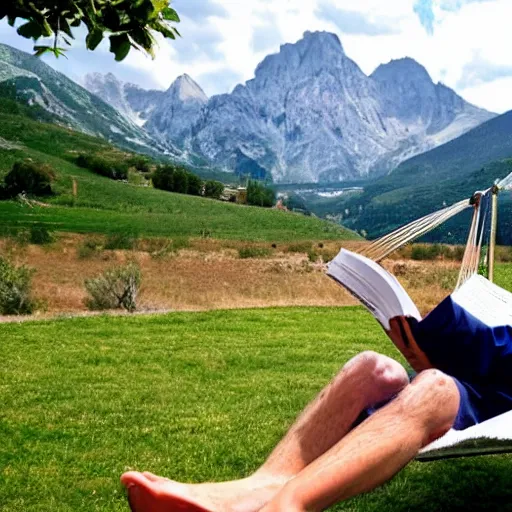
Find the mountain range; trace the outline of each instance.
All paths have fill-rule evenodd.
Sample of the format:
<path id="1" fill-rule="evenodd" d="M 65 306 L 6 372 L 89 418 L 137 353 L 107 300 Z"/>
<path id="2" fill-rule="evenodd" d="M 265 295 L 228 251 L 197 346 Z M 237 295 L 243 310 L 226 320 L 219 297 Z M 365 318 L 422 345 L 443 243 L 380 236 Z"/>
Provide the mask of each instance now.
<path id="1" fill-rule="evenodd" d="M 178 153 L 169 142 L 155 143 L 154 137 L 130 120 L 116 105 L 112 106 L 65 76 L 46 64 L 40 59 L 4 44 L 0 44 L 0 85 L 7 84 L 15 87 L 17 98 L 33 105 L 38 105 L 47 111 L 56 123 L 90 135 L 98 136 L 119 146 L 133 150 L 178 155 Z"/>
<path id="2" fill-rule="evenodd" d="M 253 79 L 235 87 L 232 93 L 219 95 L 208 99 L 198 84 L 187 75 L 178 78 L 167 91 L 149 91 L 133 85 L 120 83 L 112 74 L 86 76 L 85 86 L 161 141 L 166 141 L 178 147 L 187 155 L 196 154 L 219 168 L 260 177 L 271 176 L 275 182 L 299 182 L 338 181 L 375 177 L 389 172 L 405 160 L 452 140 L 491 118 L 495 115 L 470 104 L 445 85 L 434 83 L 425 68 L 409 57 L 380 65 L 369 77 L 346 55 L 338 36 L 324 32 L 306 32 L 299 42 L 281 46 L 279 53 L 267 56 L 258 66 Z"/>

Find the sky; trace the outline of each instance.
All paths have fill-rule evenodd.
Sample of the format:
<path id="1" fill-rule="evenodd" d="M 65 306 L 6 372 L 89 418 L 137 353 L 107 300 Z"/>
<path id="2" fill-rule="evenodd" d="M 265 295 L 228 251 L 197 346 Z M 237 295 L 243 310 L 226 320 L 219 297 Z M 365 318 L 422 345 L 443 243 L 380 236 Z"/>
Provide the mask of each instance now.
<path id="1" fill-rule="evenodd" d="M 122 63 L 115 62 L 105 42 L 93 53 L 84 48 L 82 28 L 78 30 L 76 43 L 68 53 L 68 60 L 45 57 L 46 62 L 80 83 L 88 72 L 112 72 L 122 80 L 136 83 L 145 88 L 166 89 L 180 74 L 187 73 L 210 95 L 229 92 L 237 85 L 253 77 L 256 66 L 267 54 L 278 52 L 281 44 L 298 41 L 305 31 L 325 30 L 338 34 L 347 55 L 355 61 L 368 75 L 381 63 L 408 56 L 424 65 L 435 82 L 441 82 L 455 90 L 468 101 L 499 114 L 512 109 L 512 31 L 510 25 L 512 18 L 512 0 L 322 0 L 175 0 L 171 3 L 182 19 L 178 27 L 183 37 L 176 41 L 160 40 L 155 60 L 135 51 Z M 30 52 L 33 44 L 17 35 L 5 22 L 0 22 L 0 41 Z"/>

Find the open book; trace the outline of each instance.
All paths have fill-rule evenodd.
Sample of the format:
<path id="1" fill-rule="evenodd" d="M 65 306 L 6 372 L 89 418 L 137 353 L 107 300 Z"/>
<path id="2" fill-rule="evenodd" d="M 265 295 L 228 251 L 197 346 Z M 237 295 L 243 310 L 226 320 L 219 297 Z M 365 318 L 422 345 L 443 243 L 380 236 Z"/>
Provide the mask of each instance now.
<path id="1" fill-rule="evenodd" d="M 444 300 L 423 319 L 410 297 L 396 278 L 375 262 L 358 254 L 343 249 L 329 265 L 327 274 L 345 288 L 365 305 L 381 325 L 395 345 L 417 372 L 429 368 L 437 368 L 465 382 L 493 382 L 508 383 L 512 394 L 512 294 L 497 286 L 481 276 L 474 275 L 456 291 Z M 421 457 L 425 460 L 453 456 L 454 444 L 464 450 L 463 455 L 504 452 L 504 442 L 508 451 L 512 451 L 512 413 L 458 432 L 453 431 L 423 450 Z M 510 401 L 510 396 L 504 395 L 504 405 Z M 486 435 L 487 423 L 493 427 Z M 467 444 L 469 439 L 478 441 Z"/>

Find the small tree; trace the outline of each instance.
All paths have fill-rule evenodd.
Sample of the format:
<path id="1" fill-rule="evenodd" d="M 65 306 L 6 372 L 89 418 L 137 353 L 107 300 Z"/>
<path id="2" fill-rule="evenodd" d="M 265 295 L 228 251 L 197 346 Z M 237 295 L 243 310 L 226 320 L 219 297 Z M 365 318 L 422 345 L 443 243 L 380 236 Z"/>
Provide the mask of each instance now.
<path id="1" fill-rule="evenodd" d="M 275 202 L 275 193 L 272 188 L 267 187 L 259 182 L 255 181 L 249 181 L 247 189 L 247 203 L 251 205 L 265 207 L 272 207 Z"/>
<path id="2" fill-rule="evenodd" d="M 185 168 L 171 164 L 166 165 L 157 167 L 157 168 L 152 175 L 152 181 L 155 188 L 177 193 L 193 195 L 202 195 L 203 184 L 202 180 L 196 175 Z"/>
<path id="3" fill-rule="evenodd" d="M 137 308 L 137 296 L 139 291 L 141 280 L 141 276 L 140 267 L 135 263 L 130 263 L 124 266 L 111 268 L 99 276 L 85 281 L 85 287 L 90 296 L 85 302 L 89 309 L 94 310 L 125 309 L 130 312 L 134 312 Z"/>
<path id="4" fill-rule="evenodd" d="M 188 190 L 189 174 L 186 170 L 181 168 L 177 168 L 174 172 L 173 176 L 174 182 L 174 192 L 183 194 L 187 194 Z"/>
<path id="5" fill-rule="evenodd" d="M 33 270 L 25 266 L 18 267 L 10 263 L 6 260 L 0 257 L 0 314 L 9 315 L 22 315 L 32 313 L 34 306 L 31 296 L 31 283 Z"/>
<path id="6" fill-rule="evenodd" d="M 218 181 L 210 180 L 205 183 L 204 190 L 204 196 L 215 199 L 220 199 L 224 191 L 224 184 Z"/>
<path id="7" fill-rule="evenodd" d="M 152 182 L 154 187 L 158 189 L 169 191 L 174 191 L 174 167 L 167 165 L 165 166 L 158 166 L 156 170 L 152 173 Z"/>
<path id="8" fill-rule="evenodd" d="M 15 162 L 10 172 L 5 176 L 4 181 L 3 193 L 7 198 L 14 197 L 23 192 L 37 196 L 48 196 L 53 195 L 52 187 L 52 183 L 55 179 L 55 171 L 49 165 L 29 160 Z"/>
<path id="9" fill-rule="evenodd" d="M 202 193 L 203 186 L 203 182 L 198 176 L 194 174 L 189 172 L 187 177 L 188 179 L 187 188 L 187 192 L 189 195 L 200 196 Z"/>

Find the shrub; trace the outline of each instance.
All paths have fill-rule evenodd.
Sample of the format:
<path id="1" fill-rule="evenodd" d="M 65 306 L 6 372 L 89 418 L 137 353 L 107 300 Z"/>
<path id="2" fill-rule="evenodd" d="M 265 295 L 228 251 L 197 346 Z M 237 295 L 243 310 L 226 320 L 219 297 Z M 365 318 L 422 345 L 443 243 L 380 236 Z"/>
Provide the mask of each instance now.
<path id="1" fill-rule="evenodd" d="M 458 245 L 453 248 L 452 254 L 452 258 L 457 261 L 462 261 L 463 259 L 464 254 L 465 250 L 465 246 Z"/>
<path id="2" fill-rule="evenodd" d="M 131 250 L 135 247 L 137 240 L 137 236 L 132 234 L 122 233 L 118 234 L 109 235 L 106 241 L 105 245 L 105 249 L 110 250 Z"/>
<path id="3" fill-rule="evenodd" d="M 247 189 L 247 203 L 251 205 L 265 207 L 272 207 L 275 202 L 275 192 L 270 188 L 256 181 L 249 181 Z"/>
<path id="4" fill-rule="evenodd" d="M 129 167 L 134 167 L 138 171 L 145 173 L 149 173 L 151 170 L 151 160 L 148 158 L 141 155 L 136 155 L 128 159 L 127 163 Z"/>
<path id="5" fill-rule="evenodd" d="M 94 310 L 124 309 L 130 312 L 134 312 L 137 307 L 137 296 L 140 288 L 141 278 L 140 267 L 134 263 L 130 263 L 124 266 L 115 267 L 108 270 L 98 277 L 86 280 L 84 285 L 90 297 L 86 299 L 86 304 L 89 309 Z"/>
<path id="6" fill-rule="evenodd" d="M 311 249 L 307 252 L 308 258 L 308 260 L 312 263 L 314 263 L 318 261 L 319 257 L 320 257 L 318 253 L 312 249 Z"/>
<path id="7" fill-rule="evenodd" d="M 310 242 L 300 242 L 302 243 L 297 243 L 289 245 L 287 249 L 287 252 L 294 253 L 307 253 L 312 250 L 312 243 Z"/>
<path id="8" fill-rule="evenodd" d="M 24 192 L 31 195 L 40 196 L 48 196 L 53 195 L 51 184 L 55 179 L 55 172 L 51 166 L 39 162 L 35 162 L 28 160 L 14 163 L 12 169 L 4 178 L 3 194 L 4 198 L 12 198 Z"/>
<path id="9" fill-rule="evenodd" d="M 239 250 L 239 256 L 241 259 L 256 258 L 264 258 L 270 256 L 271 252 L 268 248 L 258 247 L 244 247 Z"/>
<path id="10" fill-rule="evenodd" d="M 112 158 L 108 158 L 96 155 L 80 154 L 76 160 L 76 164 L 81 167 L 89 170 L 95 173 L 115 180 L 126 180 L 128 177 L 128 171 L 129 165 L 124 161 L 117 161 Z"/>
<path id="11" fill-rule="evenodd" d="M 103 248 L 103 241 L 99 238 L 94 237 L 90 238 L 86 238 L 80 245 L 77 252 L 78 258 L 83 259 L 90 257 L 95 254 L 99 253 Z"/>
<path id="12" fill-rule="evenodd" d="M 139 172 L 135 170 L 130 168 L 128 171 L 128 177 L 127 175 L 128 183 L 129 183 L 133 185 L 140 186 L 142 186 L 146 181 L 143 176 Z"/>
<path id="13" fill-rule="evenodd" d="M 31 283 L 33 270 L 23 266 L 17 267 L 1 257 L 0 258 L 0 313 L 6 315 L 20 315 L 33 313 L 34 305 L 31 296 Z"/>
<path id="14" fill-rule="evenodd" d="M 52 243 L 54 240 L 53 236 L 43 224 L 37 224 L 30 227 L 29 234 L 29 243 L 36 245 L 44 245 Z"/>
<path id="15" fill-rule="evenodd" d="M 210 180 L 205 183 L 204 190 L 204 196 L 215 199 L 220 199 L 223 193 L 225 188 L 223 183 L 218 181 Z"/>
<path id="16" fill-rule="evenodd" d="M 411 252 L 411 259 L 416 260 L 434 260 L 443 254 L 442 247 L 438 244 L 434 244 L 432 245 L 413 245 Z"/>

